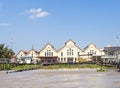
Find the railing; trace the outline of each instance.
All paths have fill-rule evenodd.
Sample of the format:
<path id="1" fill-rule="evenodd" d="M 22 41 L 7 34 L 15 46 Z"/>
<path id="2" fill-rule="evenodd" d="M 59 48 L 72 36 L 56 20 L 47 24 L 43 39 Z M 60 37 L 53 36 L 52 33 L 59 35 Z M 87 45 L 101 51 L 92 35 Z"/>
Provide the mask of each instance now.
<path id="1" fill-rule="evenodd" d="M 115 59 L 116 57 L 116 55 L 104 55 L 100 57 L 103 58 L 108 58 Z"/>

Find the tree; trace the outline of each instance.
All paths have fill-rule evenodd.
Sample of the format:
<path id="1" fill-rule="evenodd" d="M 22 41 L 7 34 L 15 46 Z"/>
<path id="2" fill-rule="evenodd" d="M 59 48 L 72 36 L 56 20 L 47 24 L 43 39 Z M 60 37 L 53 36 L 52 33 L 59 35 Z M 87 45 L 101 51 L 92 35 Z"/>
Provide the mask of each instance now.
<path id="1" fill-rule="evenodd" d="M 5 44 L 0 44 L 0 58 L 10 58 L 15 54 L 12 49 L 9 49 L 7 45 L 6 47 Z"/>

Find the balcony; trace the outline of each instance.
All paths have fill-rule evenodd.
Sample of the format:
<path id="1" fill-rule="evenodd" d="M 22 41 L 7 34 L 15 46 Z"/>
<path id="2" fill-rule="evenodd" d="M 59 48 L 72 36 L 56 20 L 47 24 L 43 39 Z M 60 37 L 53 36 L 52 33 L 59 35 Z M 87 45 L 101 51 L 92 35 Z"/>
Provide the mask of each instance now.
<path id="1" fill-rule="evenodd" d="M 115 59 L 116 57 L 116 55 L 104 55 L 100 57 L 103 58 L 108 58 Z"/>

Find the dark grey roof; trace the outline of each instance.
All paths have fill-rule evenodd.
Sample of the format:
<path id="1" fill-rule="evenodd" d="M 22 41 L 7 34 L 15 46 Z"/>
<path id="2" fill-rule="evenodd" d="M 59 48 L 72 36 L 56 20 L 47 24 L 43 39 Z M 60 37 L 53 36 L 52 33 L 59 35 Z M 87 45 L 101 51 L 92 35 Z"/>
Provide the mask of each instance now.
<path id="1" fill-rule="evenodd" d="M 116 46 L 112 47 L 104 47 L 104 51 L 120 51 L 120 47 L 114 47 Z"/>

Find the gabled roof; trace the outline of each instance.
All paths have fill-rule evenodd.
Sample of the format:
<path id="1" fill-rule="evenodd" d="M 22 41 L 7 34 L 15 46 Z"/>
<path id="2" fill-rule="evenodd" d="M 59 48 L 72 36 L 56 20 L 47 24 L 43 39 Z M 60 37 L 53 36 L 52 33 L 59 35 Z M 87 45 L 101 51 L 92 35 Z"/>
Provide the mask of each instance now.
<path id="1" fill-rule="evenodd" d="M 89 46 L 94 45 L 95 47 L 97 46 L 93 43 L 91 43 L 85 47 L 84 50 L 88 48 Z"/>
<path id="2" fill-rule="evenodd" d="M 64 48 L 69 41 L 73 42 L 76 47 L 82 51 L 84 51 L 80 48 L 79 48 L 73 40 L 69 39 L 66 43 L 65 41 L 65 45 L 61 48 L 58 50 L 58 52 Z"/>
<path id="3" fill-rule="evenodd" d="M 28 53 L 28 54 L 32 51 L 33 51 L 38 54 L 40 53 L 34 49 L 31 49 Z"/>
<path id="4" fill-rule="evenodd" d="M 98 49 L 94 43 L 90 43 L 89 45 L 84 48 L 84 52 L 85 51 L 92 45 L 96 47 L 96 49 L 101 50 L 99 49 Z"/>
<path id="5" fill-rule="evenodd" d="M 19 51 L 25 53 L 23 54 L 28 54 L 28 51 L 21 50 Z"/>
<path id="6" fill-rule="evenodd" d="M 57 52 L 57 51 L 52 44 L 48 43 L 44 46 L 45 47 L 41 49 L 40 52 L 43 50 L 49 45 Z"/>
<path id="7" fill-rule="evenodd" d="M 120 51 L 120 47 L 113 46 L 111 47 L 104 47 L 104 50 L 107 51 L 115 51 L 113 52 L 117 51 Z"/>
<path id="8" fill-rule="evenodd" d="M 69 42 L 71 41 L 72 42 L 75 44 L 77 44 L 71 39 L 69 39 L 66 43 L 65 41 L 65 45 Z"/>
<path id="9" fill-rule="evenodd" d="M 28 53 L 28 52 L 23 50 L 21 50 L 17 53 L 16 57 L 20 52 L 23 52 L 26 56 Z"/>

